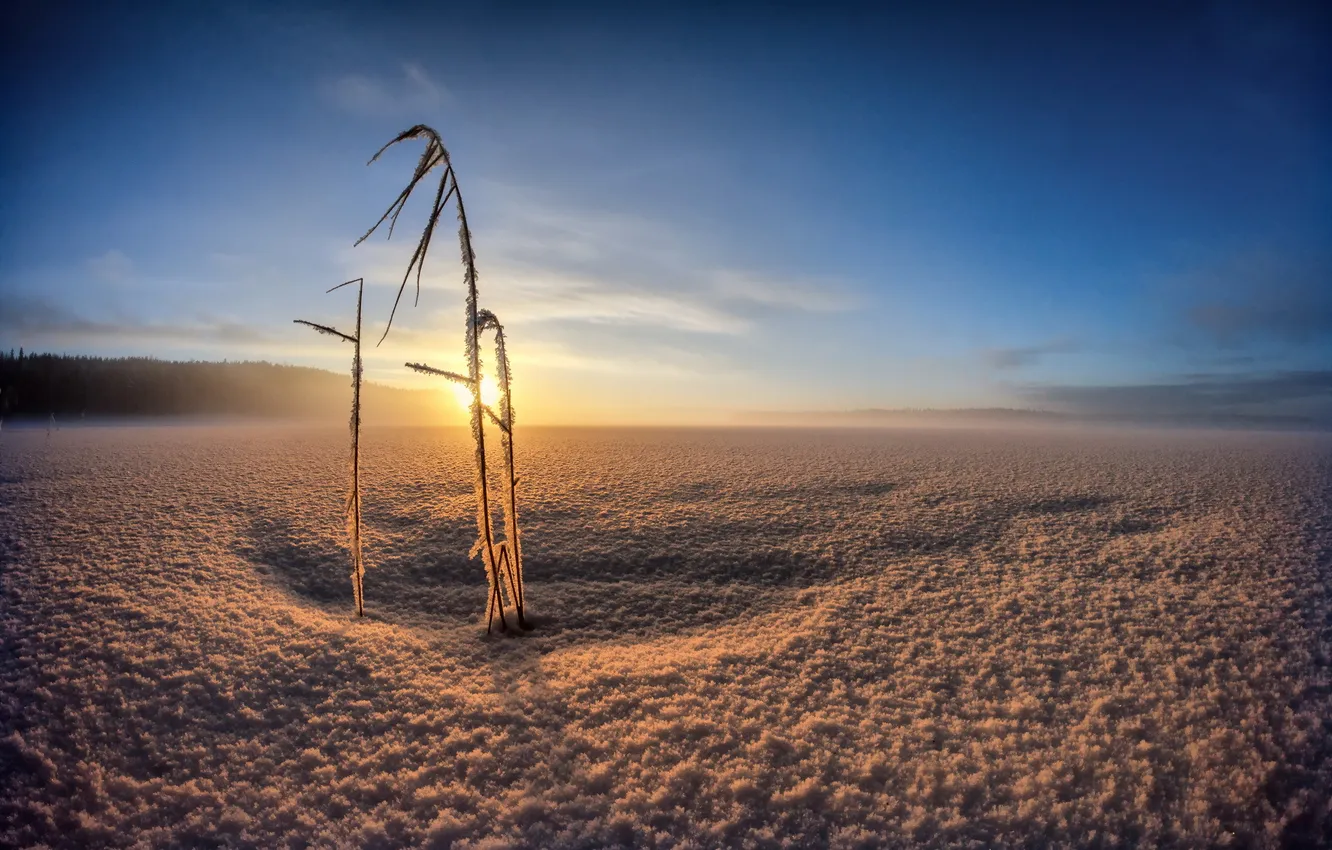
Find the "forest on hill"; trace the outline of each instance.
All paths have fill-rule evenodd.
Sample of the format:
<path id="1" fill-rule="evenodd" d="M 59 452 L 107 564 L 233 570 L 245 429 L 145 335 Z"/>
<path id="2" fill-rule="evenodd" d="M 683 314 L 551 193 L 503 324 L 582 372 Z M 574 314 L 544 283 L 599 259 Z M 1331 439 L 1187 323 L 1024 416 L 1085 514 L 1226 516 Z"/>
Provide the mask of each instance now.
<path id="1" fill-rule="evenodd" d="M 314 368 L 252 361 L 241 362 L 173 361 L 139 357 L 111 358 L 57 354 L 28 354 L 0 351 L 0 415 L 5 418 L 50 417 L 61 419 L 158 416 L 241 416 L 312 419 L 349 416 L 352 376 Z M 444 399 L 438 391 L 402 389 L 369 382 L 364 385 L 364 419 L 408 423 L 455 424 L 459 417 L 443 404 Z"/>

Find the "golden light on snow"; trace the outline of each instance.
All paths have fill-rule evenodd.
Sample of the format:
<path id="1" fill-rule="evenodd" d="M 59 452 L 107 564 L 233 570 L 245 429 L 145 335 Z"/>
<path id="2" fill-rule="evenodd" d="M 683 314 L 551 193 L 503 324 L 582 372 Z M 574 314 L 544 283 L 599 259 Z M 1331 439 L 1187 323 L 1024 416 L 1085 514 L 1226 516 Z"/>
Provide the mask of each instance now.
<path id="1" fill-rule="evenodd" d="M 529 511 L 530 599 L 560 619 L 520 639 L 483 640 L 485 576 L 479 559 L 434 556 L 444 534 L 468 542 L 475 506 L 467 496 L 475 446 L 467 427 L 372 430 L 366 444 L 369 620 L 356 622 L 336 524 L 347 445 L 342 427 L 313 429 L 297 440 L 289 427 L 11 429 L 6 422 L 0 454 L 6 509 L 0 511 L 6 624 L 22 635 L 23 653 L 0 653 L 0 673 L 25 726 L 0 740 L 8 777 L 0 845 L 198 844 L 201 834 L 229 843 L 373 846 L 744 846 L 1160 846 L 1323 846 L 1329 811 L 1326 645 L 1329 443 L 1325 435 L 1187 431 L 718 429 L 712 432 L 586 428 L 521 430 L 522 510 Z M 132 712 L 135 740 L 106 733 Z M 522 651 L 541 663 L 497 676 Z M 515 734 L 492 734 L 498 711 Z M 165 705 L 158 681 L 180 697 Z"/>

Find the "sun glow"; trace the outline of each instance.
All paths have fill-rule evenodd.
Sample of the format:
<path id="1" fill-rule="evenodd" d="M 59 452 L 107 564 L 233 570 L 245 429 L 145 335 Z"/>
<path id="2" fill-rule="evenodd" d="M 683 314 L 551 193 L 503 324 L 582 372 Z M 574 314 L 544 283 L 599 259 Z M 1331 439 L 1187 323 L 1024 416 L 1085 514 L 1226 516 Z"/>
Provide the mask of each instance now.
<path id="1" fill-rule="evenodd" d="M 481 395 L 483 404 L 493 407 L 499 403 L 501 395 L 498 385 L 492 377 L 483 376 L 481 383 Z M 463 384 L 451 383 L 450 387 L 459 405 L 465 409 L 470 409 L 472 401 L 471 389 Z"/>

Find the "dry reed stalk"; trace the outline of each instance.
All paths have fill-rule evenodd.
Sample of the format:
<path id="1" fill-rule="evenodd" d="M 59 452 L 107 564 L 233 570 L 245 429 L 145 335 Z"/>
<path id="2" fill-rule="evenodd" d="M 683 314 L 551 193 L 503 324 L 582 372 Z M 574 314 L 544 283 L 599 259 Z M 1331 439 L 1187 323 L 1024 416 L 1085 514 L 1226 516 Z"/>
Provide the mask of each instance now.
<path id="1" fill-rule="evenodd" d="M 486 409 L 481 398 L 481 367 L 478 335 L 480 331 L 475 257 L 462 194 L 447 150 L 437 132 L 426 125 L 416 125 L 399 134 L 382 147 L 371 159 L 372 164 L 389 148 L 403 141 L 425 139 L 426 146 L 407 185 L 375 224 L 355 244 L 360 244 L 388 219 L 390 239 L 399 216 L 411 194 L 431 170 L 440 165 L 444 167 L 429 217 L 402 280 L 381 342 L 386 338 L 407 283 L 414 268 L 416 272 L 416 299 L 419 303 L 420 279 L 432 237 L 444 207 L 451 198 L 455 201 L 459 226 L 458 235 L 467 293 L 466 305 L 465 354 L 469 367 L 464 382 L 471 394 L 470 414 L 475 453 L 478 540 L 470 553 L 483 555 L 490 588 L 486 632 L 491 630 L 494 614 L 497 606 L 502 629 L 507 630 L 500 590 L 502 581 L 490 513 L 490 501 L 486 463 L 484 423 Z M 419 371 L 440 372 L 427 367 Z"/>
<path id="2" fill-rule="evenodd" d="M 326 294 L 353 283 L 358 284 L 358 291 L 355 335 L 347 335 L 331 327 L 299 319 L 292 321 L 311 327 L 317 331 L 353 343 L 354 351 L 352 368 L 353 384 L 353 397 L 350 421 L 351 438 L 350 483 L 345 512 L 353 572 L 351 573 L 357 617 L 364 617 L 364 591 L 363 587 L 364 567 L 361 537 L 361 496 L 359 484 L 359 436 L 361 405 L 360 399 L 363 369 L 361 351 L 363 290 L 364 282 L 361 277 L 330 288 Z"/>
<path id="3" fill-rule="evenodd" d="M 507 354 L 504 328 L 492 311 L 482 309 L 478 315 L 483 328 L 495 332 L 496 369 L 500 392 L 500 411 L 497 415 L 487 407 L 487 412 L 501 430 L 501 443 L 504 450 L 507 501 L 503 504 L 504 527 L 507 550 L 502 553 L 511 563 L 511 583 L 515 590 L 515 608 L 520 628 L 528 628 L 525 617 L 525 585 L 522 565 L 520 537 L 516 504 L 516 490 L 517 482 L 514 448 L 514 411 L 511 395 L 511 369 Z"/>
<path id="4" fill-rule="evenodd" d="M 487 609 L 487 632 L 489 633 L 495 613 L 499 612 L 502 630 L 507 630 L 507 622 L 504 617 L 504 597 L 508 597 L 514 608 L 520 628 L 528 629 L 521 601 L 523 597 L 520 577 L 514 568 L 505 541 L 495 542 L 488 498 L 484 503 L 486 513 L 483 520 L 478 516 L 478 522 L 484 522 L 490 529 L 490 548 L 485 548 L 484 543 L 487 538 L 479 536 L 469 555 L 482 554 L 486 561 L 489 586 Z M 408 362 L 404 366 L 418 372 L 443 377 L 471 389 L 473 383 L 468 377 L 455 372 L 438 369 L 425 364 Z M 486 414 L 498 423 L 497 415 L 487 406 L 483 406 Z M 506 509 L 505 517 L 510 516 Z"/>

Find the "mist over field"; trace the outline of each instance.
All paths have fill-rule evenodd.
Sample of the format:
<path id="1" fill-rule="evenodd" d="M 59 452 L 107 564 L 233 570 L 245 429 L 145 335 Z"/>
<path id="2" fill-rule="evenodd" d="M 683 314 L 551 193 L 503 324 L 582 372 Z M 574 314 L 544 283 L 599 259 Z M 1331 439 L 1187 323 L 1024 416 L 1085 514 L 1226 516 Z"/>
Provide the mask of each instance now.
<path id="1" fill-rule="evenodd" d="M 0 431 L 0 844 L 8 846 L 458 847 L 1317 846 L 1332 827 L 1332 438 L 1326 435 L 1088 429 L 962 430 L 526 429 L 518 459 L 531 634 L 485 637 L 483 571 L 465 556 L 475 535 L 470 436 L 462 429 L 367 427 L 362 448 L 367 619 L 353 618 L 341 509 L 347 459 L 344 428 L 141 428 Z"/>

